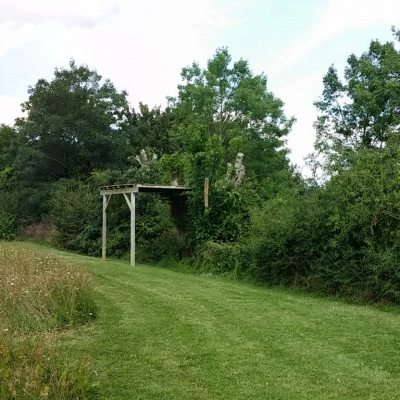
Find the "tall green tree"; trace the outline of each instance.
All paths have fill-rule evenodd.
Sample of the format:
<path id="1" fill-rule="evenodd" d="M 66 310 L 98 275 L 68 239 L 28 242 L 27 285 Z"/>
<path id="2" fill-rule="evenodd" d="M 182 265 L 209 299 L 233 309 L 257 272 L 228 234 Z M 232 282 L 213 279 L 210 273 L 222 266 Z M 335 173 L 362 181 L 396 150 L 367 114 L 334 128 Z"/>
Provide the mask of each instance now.
<path id="1" fill-rule="evenodd" d="M 274 191 L 271 184 L 283 170 L 288 173 L 285 179 L 290 179 L 289 164 L 283 140 L 294 122 L 294 118 L 286 118 L 283 109 L 283 102 L 267 90 L 267 77 L 263 74 L 254 76 L 246 60 L 234 61 L 226 48 L 219 48 L 203 70 L 197 62 L 181 70 L 182 82 L 178 87 L 178 97 L 170 98 L 169 107 L 177 115 L 175 132 L 170 138 L 177 145 L 175 154 L 162 157 L 161 164 L 170 170 L 172 176 L 182 176 L 184 181 L 193 188 L 189 195 L 189 214 L 190 236 L 194 245 L 209 240 L 224 242 L 233 242 L 245 232 L 249 220 L 248 205 L 246 200 L 259 198 L 259 194 L 266 197 L 273 195 Z M 227 163 L 234 163 L 238 152 L 244 153 L 244 164 L 246 168 L 246 177 L 242 186 L 235 186 L 229 175 L 236 172 L 227 168 Z M 210 207 L 205 211 L 203 197 L 203 186 L 205 177 L 210 178 Z M 247 186 L 245 181 L 252 181 L 252 185 Z M 254 194 L 256 185 L 258 194 Z"/>
<path id="2" fill-rule="evenodd" d="M 331 165 L 337 165 L 338 161 L 348 163 L 348 155 L 362 147 L 371 148 L 382 148 L 386 143 L 392 131 L 400 127 L 400 53 L 394 42 L 380 43 L 377 39 L 370 42 L 369 49 L 359 57 L 353 54 L 349 56 L 344 74 L 344 82 L 339 78 L 338 73 L 334 66 L 330 67 L 323 80 L 324 86 L 322 97 L 314 103 L 320 114 L 316 123 L 317 132 L 316 149 L 324 154 L 329 155 Z M 399 32 L 392 28 L 393 33 L 397 40 L 400 40 Z"/>
<path id="3" fill-rule="evenodd" d="M 42 79 L 28 89 L 29 99 L 22 106 L 28 117 L 16 121 L 20 141 L 24 144 L 16 160 L 18 170 L 36 180 L 43 181 L 53 181 L 74 176 L 86 178 L 92 170 L 118 166 L 126 157 L 126 150 L 129 140 L 126 130 L 126 125 L 130 118 L 130 114 L 126 91 L 119 92 L 109 80 L 101 81 L 101 76 L 86 66 L 77 66 L 72 59 L 68 69 L 55 69 L 53 81 Z"/>
<path id="4" fill-rule="evenodd" d="M 250 69 L 247 61 L 241 59 L 233 63 L 227 48 L 220 48 L 208 62 L 206 69 L 201 69 L 198 63 L 194 63 L 189 67 L 183 68 L 181 75 L 183 82 L 178 88 L 179 92 L 177 98 L 171 100 L 171 105 L 179 111 L 186 127 L 191 126 L 193 131 L 197 132 L 201 131 L 202 138 L 201 142 L 206 143 L 208 138 L 215 137 L 214 141 L 221 146 L 223 162 L 233 162 L 238 151 L 245 153 L 246 166 L 248 174 L 253 174 L 259 181 L 288 165 L 287 150 L 283 149 L 285 135 L 289 132 L 294 120 L 285 116 L 283 109 L 283 102 L 267 90 L 267 78 L 264 74 L 254 75 Z"/>
<path id="5" fill-rule="evenodd" d="M 17 154 L 16 131 L 13 127 L 2 124 L 0 126 L 0 190 L 8 188 L 13 179 L 12 176 L 12 166 L 14 161 Z"/>
<path id="6" fill-rule="evenodd" d="M 174 109 L 170 108 L 163 110 L 159 107 L 149 108 L 149 106 L 140 102 L 138 112 L 132 111 L 132 122 L 130 128 L 131 148 L 137 155 L 141 149 L 149 149 L 160 157 L 161 155 L 171 153 L 179 147 L 175 142 L 173 132 L 179 124 L 179 116 Z"/>

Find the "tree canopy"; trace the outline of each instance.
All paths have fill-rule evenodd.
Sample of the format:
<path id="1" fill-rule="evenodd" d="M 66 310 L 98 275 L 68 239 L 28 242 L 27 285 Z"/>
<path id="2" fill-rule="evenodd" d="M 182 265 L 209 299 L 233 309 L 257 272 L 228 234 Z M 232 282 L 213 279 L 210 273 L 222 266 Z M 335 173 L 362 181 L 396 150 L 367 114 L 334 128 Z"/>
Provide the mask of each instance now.
<path id="1" fill-rule="evenodd" d="M 362 147 L 371 148 L 380 148 L 384 147 L 391 133 L 400 128 L 400 53 L 394 42 L 380 43 L 377 39 L 370 42 L 369 49 L 359 57 L 353 54 L 348 57 L 343 80 L 339 79 L 338 73 L 334 66 L 330 67 L 323 79 L 324 89 L 321 98 L 314 103 L 320 113 L 316 124 L 317 130 L 317 137 L 316 146 L 317 150 L 325 154 L 338 155 L 358 150 Z M 395 37 L 399 40 L 399 34 L 393 27 L 392 31 Z"/>
<path id="2" fill-rule="evenodd" d="M 56 69 L 52 81 L 41 79 L 33 86 L 28 88 L 29 98 L 22 106 L 27 113 L 27 117 L 17 121 L 18 139 L 24 142 L 26 151 L 19 154 L 17 159 L 21 164 L 28 165 L 35 170 L 35 179 L 48 180 L 55 180 L 75 176 L 87 177 L 90 171 L 114 166 L 118 164 L 125 155 L 124 151 L 129 143 L 126 127 L 130 112 L 126 91 L 118 92 L 112 83 L 108 79 L 101 84 L 101 76 L 94 71 L 85 66 L 77 66 L 72 59 L 68 69 Z"/>
<path id="3" fill-rule="evenodd" d="M 208 60 L 206 69 L 202 69 L 198 63 L 194 63 L 190 66 L 183 69 L 181 74 L 183 83 L 178 86 L 178 97 L 170 100 L 171 106 L 177 109 L 186 126 L 192 126 L 194 130 L 202 131 L 201 144 L 212 139 L 221 147 L 223 163 L 233 162 L 237 152 L 242 151 L 245 155 L 247 171 L 252 174 L 261 182 L 268 173 L 270 175 L 288 166 L 286 156 L 288 151 L 284 146 L 284 138 L 289 132 L 295 118 L 286 118 L 283 109 L 283 102 L 267 90 L 267 78 L 264 74 L 254 75 L 250 69 L 247 61 L 241 59 L 233 63 L 227 48 L 219 48 L 212 58 Z"/>

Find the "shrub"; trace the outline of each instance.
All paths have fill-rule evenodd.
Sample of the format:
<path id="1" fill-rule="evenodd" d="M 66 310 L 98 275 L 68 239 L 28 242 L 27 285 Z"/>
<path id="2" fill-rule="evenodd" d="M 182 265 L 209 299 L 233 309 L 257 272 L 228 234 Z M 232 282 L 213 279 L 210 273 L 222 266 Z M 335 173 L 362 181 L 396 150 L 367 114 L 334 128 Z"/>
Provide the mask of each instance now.
<path id="1" fill-rule="evenodd" d="M 0 240 L 10 240 L 15 239 L 17 231 L 16 226 L 16 220 L 15 215 L 12 214 L 6 211 L 0 206 Z"/>
<path id="2" fill-rule="evenodd" d="M 247 268 L 249 260 L 249 254 L 243 245 L 236 243 L 220 243 L 208 241 L 198 248 L 193 262 L 197 269 L 214 274 L 221 275 L 232 275 L 236 278 L 240 278 Z"/>
<path id="3" fill-rule="evenodd" d="M 258 280 L 268 283 L 288 286 L 302 284 L 310 274 L 313 260 L 319 249 L 317 233 L 317 228 L 314 224 L 317 212 L 314 208 L 315 198 L 311 193 L 306 195 L 293 191 L 264 203 L 261 208 L 253 208 L 251 215 L 251 227 L 248 235 L 244 241 L 245 245 L 252 256 L 251 274 Z"/>
<path id="4" fill-rule="evenodd" d="M 250 233 L 246 244 L 253 256 L 254 264 L 252 271 L 255 278 L 271 284 L 295 285 L 304 287 L 308 290 L 343 296 L 352 300 L 368 302 L 383 302 L 400 303 L 400 270 L 398 261 L 400 256 L 400 224 L 398 216 L 400 212 L 400 187 L 399 178 L 400 168 L 397 161 L 400 154 L 400 146 L 390 142 L 386 148 L 379 150 L 364 150 L 355 155 L 352 165 L 342 170 L 321 188 L 312 188 L 276 198 L 265 203 L 261 209 L 253 211 Z"/>
<path id="5" fill-rule="evenodd" d="M 102 205 L 98 190 L 98 187 L 94 188 L 81 182 L 72 180 L 66 180 L 55 183 L 52 197 L 50 215 L 50 219 L 56 228 L 55 237 L 56 242 L 64 248 L 82 253 L 88 255 L 99 256 L 101 249 L 101 223 L 102 213 L 101 209 Z"/>

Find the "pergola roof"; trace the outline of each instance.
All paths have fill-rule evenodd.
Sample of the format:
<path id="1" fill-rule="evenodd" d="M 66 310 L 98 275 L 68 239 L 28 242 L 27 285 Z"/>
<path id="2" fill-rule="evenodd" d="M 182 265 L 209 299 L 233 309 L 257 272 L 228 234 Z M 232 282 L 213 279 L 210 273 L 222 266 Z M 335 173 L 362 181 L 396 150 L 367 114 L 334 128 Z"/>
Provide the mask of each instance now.
<path id="1" fill-rule="evenodd" d="M 118 194 L 129 193 L 152 192 L 159 193 L 163 195 L 170 196 L 176 196 L 181 194 L 186 191 L 190 191 L 190 188 L 182 186 L 159 185 L 149 184 L 122 184 L 116 185 L 104 186 L 100 187 L 100 194 Z"/>

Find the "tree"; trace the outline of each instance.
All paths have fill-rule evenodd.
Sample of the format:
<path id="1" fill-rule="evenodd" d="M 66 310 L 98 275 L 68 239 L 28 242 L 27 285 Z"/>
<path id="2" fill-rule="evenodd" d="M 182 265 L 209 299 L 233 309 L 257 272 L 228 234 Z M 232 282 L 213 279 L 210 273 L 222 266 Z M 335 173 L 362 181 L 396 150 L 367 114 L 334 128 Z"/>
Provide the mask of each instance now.
<path id="1" fill-rule="evenodd" d="M 32 87 L 28 88 L 29 100 L 22 104 L 23 110 L 27 112 L 27 117 L 17 121 L 16 125 L 20 141 L 24 144 L 16 160 L 20 171 L 29 176 L 25 178 L 43 181 L 53 181 L 74 176 L 87 177 L 92 170 L 101 169 L 118 165 L 125 161 L 126 151 L 129 142 L 126 132 L 126 125 L 130 117 L 130 113 L 125 91 L 119 92 L 108 79 L 101 84 L 101 76 L 86 66 L 78 67 L 72 59 L 68 69 L 56 69 L 52 81 L 41 79 Z"/>
<path id="2" fill-rule="evenodd" d="M 232 243 L 246 231 L 249 218 L 248 205 L 245 200 L 254 201 L 260 197 L 256 191 L 266 197 L 273 195 L 274 189 L 269 181 L 276 182 L 276 176 L 284 170 L 289 172 L 289 164 L 284 147 L 284 139 L 295 119 L 285 117 L 283 110 L 283 102 L 267 90 L 267 79 L 264 74 L 254 75 L 250 69 L 247 61 L 241 60 L 232 63 L 232 59 L 226 47 L 217 50 L 214 56 L 208 61 L 206 69 L 201 69 L 197 62 L 183 69 L 181 74 L 183 82 L 178 88 L 178 98 L 170 98 L 169 107 L 176 116 L 177 125 L 171 139 L 177 145 L 175 154 L 163 156 L 160 163 L 169 170 L 171 176 L 182 176 L 184 182 L 192 188 L 189 194 L 189 215 L 190 238 L 195 246 L 208 240 Z M 234 163 L 238 152 L 244 153 L 244 164 L 246 168 L 246 176 L 245 183 L 240 187 L 235 186 L 229 176 L 232 171 L 227 167 L 227 163 Z M 203 197 L 203 184 L 206 177 L 210 179 L 210 207 L 205 211 Z M 245 185 L 247 181 L 252 181 L 253 185 Z"/>
<path id="3" fill-rule="evenodd" d="M 172 131 L 179 125 L 177 113 L 173 109 L 169 108 L 162 110 L 158 106 L 151 109 L 147 105 L 140 102 L 139 105 L 139 112 L 133 111 L 132 115 L 131 134 L 130 133 L 132 148 L 135 155 L 142 149 L 150 148 L 159 157 L 166 153 L 172 153 L 176 146 L 176 145 L 171 138 Z"/>
<path id="4" fill-rule="evenodd" d="M 283 102 L 267 90 L 267 78 L 264 74 L 254 75 L 250 69 L 247 61 L 242 59 L 232 64 L 232 58 L 226 48 L 219 48 L 213 58 L 208 61 L 206 69 L 202 70 L 198 63 L 194 63 L 189 67 L 183 68 L 181 75 L 184 83 L 178 86 L 179 93 L 177 99 L 170 99 L 170 105 L 178 110 L 185 126 L 191 126 L 190 130 L 197 132 L 201 131 L 201 142 L 205 144 L 208 138 L 214 137 L 223 150 L 222 159 L 224 166 L 228 162 L 233 162 L 239 150 L 245 154 L 247 171 L 255 176 L 259 181 L 279 170 L 288 166 L 286 149 L 282 150 L 284 143 L 283 138 L 290 130 L 295 118 L 286 118 L 283 111 Z"/>
<path id="5" fill-rule="evenodd" d="M 6 168 L 11 166 L 12 162 L 15 157 L 15 139 L 16 133 L 13 127 L 2 124 L 0 126 L 0 150 L 1 148 L 0 157 L 0 172 Z"/>
<path id="6" fill-rule="evenodd" d="M 396 130 L 400 125 L 400 53 L 393 42 L 381 43 L 377 40 L 372 40 L 368 50 L 358 57 L 353 54 L 349 56 L 343 82 L 339 79 L 337 71 L 334 66 L 330 67 L 323 80 L 324 88 L 321 99 L 314 103 L 320 114 L 316 123 L 317 132 L 316 149 L 320 152 L 331 156 L 330 161 L 336 164 L 335 157 L 339 155 L 342 162 L 347 160 L 349 153 L 356 151 L 361 147 L 371 148 L 380 148 L 384 147 L 392 130 Z M 394 36 L 400 41 L 399 33 L 392 28 Z"/>

